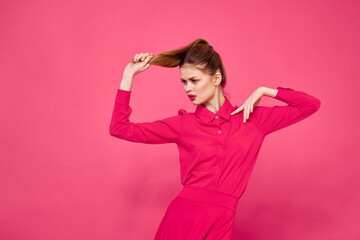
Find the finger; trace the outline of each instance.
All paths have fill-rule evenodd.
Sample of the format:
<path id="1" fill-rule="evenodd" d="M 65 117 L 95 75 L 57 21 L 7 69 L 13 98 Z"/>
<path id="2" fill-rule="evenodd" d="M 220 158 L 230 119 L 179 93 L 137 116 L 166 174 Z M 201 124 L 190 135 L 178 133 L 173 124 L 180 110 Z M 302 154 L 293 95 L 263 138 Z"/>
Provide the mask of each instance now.
<path id="1" fill-rule="evenodd" d="M 239 107 L 239 112 L 243 110 L 244 108 L 244 104 Z"/>
<path id="2" fill-rule="evenodd" d="M 247 100 L 245 106 L 244 111 L 245 109 L 244 114 L 244 122 L 246 122 L 247 114 L 247 103 L 248 105 Z"/>
<path id="3" fill-rule="evenodd" d="M 242 111 L 244 107 L 244 104 L 242 105 L 237 109 L 234 111 L 237 113 Z"/>
<path id="4" fill-rule="evenodd" d="M 246 113 L 246 102 L 243 104 L 245 105 L 244 108 L 243 119 L 243 123 L 245 123 Z"/>
<path id="5" fill-rule="evenodd" d="M 148 63 L 153 56 L 150 55 L 146 57 L 144 63 L 144 64 L 148 64 Z"/>
<path id="6" fill-rule="evenodd" d="M 249 118 L 252 111 L 254 102 L 253 99 L 250 101 L 249 110 Z"/>
<path id="7" fill-rule="evenodd" d="M 249 104 L 249 107 L 248 118 L 248 120 L 252 111 L 253 101 L 254 100 L 251 100 Z"/>
<path id="8" fill-rule="evenodd" d="M 137 62 L 138 60 L 139 54 L 135 54 L 134 58 L 134 62 Z"/>
<path id="9" fill-rule="evenodd" d="M 143 61 L 141 59 L 143 55 L 143 52 L 141 52 L 138 57 L 138 61 Z"/>
<path id="10" fill-rule="evenodd" d="M 247 121 L 249 114 L 250 105 L 250 101 L 248 101 L 247 104 L 246 117 L 245 121 Z"/>
<path id="11" fill-rule="evenodd" d="M 230 114 L 233 115 L 241 111 L 242 111 L 244 105 L 242 105 L 239 107 Z M 236 105 L 236 107 L 237 107 L 237 106 Z"/>
<path id="12" fill-rule="evenodd" d="M 245 123 L 247 121 L 249 113 L 249 105 L 250 101 L 247 101 L 246 108 Z"/>
<path id="13" fill-rule="evenodd" d="M 239 112 L 239 110 L 237 109 L 230 114 L 231 115 L 233 115 Z"/>
<path id="14" fill-rule="evenodd" d="M 150 64 L 146 64 L 144 68 L 144 70 L 145 70 L 151 66 Z"/>
<path id="15" fill-rule="evenodd" d="M 252 100 L 250 105 L 249 116 L 251 114 L 253 107 L 254 102 L 252 98 Z"/>
<path id="16" fill-rule="evenodd" d="M 245 122 L 247 121 L 249 115 L 249 111 L 250 101 L 247 101 L 246 107 L 246 111 Z"/>
<path id="17" fill-rule="evenodd" d="M 151 64 L 148 63 L 151 57 L 152 56 L 149 56 L 145 59 L 146 60 L 141 62 L 142 67 L 142 71 L 143 71 L 150 67 Z"/>
<path id="18" fill-rule="evenodd" d="M 144 62 L 146 67 L 146 68 L 150 67 L 151 64 L 148 62 L 151 60 L 152 56 L 148 56 Z"/>
<path id="19" fill-rule="evenodd" d="M 149 54 L 150 53 L 146 53 L 142 55 L 144 56 L 141 57 L 141 59 L 143 62 Z"/>
<path id="20" fill-rule="evenodd" d="M 139 53 L 136 60 L 137 62 L 141 62 L 142 60 L 141 61 L 142 55 L 144 53 Z"/>

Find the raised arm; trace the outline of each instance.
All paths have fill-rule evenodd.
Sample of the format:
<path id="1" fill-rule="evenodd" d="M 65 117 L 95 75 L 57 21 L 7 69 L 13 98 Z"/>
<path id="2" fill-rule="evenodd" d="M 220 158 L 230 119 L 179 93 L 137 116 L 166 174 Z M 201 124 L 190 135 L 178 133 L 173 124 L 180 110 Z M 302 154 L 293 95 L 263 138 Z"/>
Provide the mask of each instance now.
<path id="1" fill-rule="evenodd" d="M 302 120 L 308 117 L 314 113 L 319 109 L 321 105 L 321 101 L 313 96 L 301 91 L 297 91 L 291 88 L 277 87 L 277 92 L 275 96 L 273 89 L 265 88 L 264 95 L 269 96 L 273 96 L 274 98 L 284 102 L 288 104 L 287 106 L 275 106 L 271 107 L 261 106 L 256 106 L 252 114 L 253 120 L 260 130 L 266 135 L 273 132 L 286 127 Z"/>
<path id="2" fill-rule="evenodd" d="M 176 143 L 179 138 L 183 126 L 184 118 L 183 114 L 187 111 L 181 110 L 178 111 L 178 115 L 151 122 L 134 123 L 129 119 L 133 109 L 129 106 L 131 92 L 131 88 L 134 77 L 137 73 L 141 72 L 150 67 L 149 62 L 153 55 L 148 53 L 135 54 L 133 61 L 132 59 L 125 68 L 122 80 L 120 87 L 117 91 L 114 107 L 109 128 L 109 132 L 112 136 L 129 141 L 135 142 L 152 144 L 169 143 Z"/>
<path id="3" fill-rule="evenodd" d="M 174 116 L 163 119 L 150 122 L 135 123 L 130 121 L 130 116 L 132 112 L 132 109 L 129 105 L 131 91 L 129 91 L 118 89 L 115 101 L 115 103 L 109 128 L 110 135 L 125 140 L 135 142 L 152 144 L 171 143 L 176 143 L 180 135 L 183 125 L 183 111 L 179 110 L 177 116 Z"/>

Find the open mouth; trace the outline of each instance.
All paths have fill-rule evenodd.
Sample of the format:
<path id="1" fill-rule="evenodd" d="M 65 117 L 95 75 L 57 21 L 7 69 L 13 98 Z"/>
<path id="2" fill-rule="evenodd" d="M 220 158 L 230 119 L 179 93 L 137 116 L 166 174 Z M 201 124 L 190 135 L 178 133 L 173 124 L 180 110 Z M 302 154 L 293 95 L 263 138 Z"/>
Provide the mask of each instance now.
<path id="1" fill-rule="evenodd" d="M 189 100 L 194 100 L 196 96 L 194 95 L 189 95 L 187 96 L 191 99 Z"/>

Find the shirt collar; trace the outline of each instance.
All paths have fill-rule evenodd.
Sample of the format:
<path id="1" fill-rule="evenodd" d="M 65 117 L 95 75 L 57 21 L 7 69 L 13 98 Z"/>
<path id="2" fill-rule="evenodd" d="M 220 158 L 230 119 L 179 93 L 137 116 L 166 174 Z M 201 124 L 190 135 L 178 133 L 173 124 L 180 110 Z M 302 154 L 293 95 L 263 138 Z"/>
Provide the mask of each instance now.
<path id="1" fill-rule="evenodd" d="M 229 100 L 225 95 L 225 100 L 223 104 L 216 113 L 214 113 L 202 105 L 200 104 L 197 105 L 195 112 L 196 115 L 206 123 L 210 122 L 215 116 L 216 115 L 228 120 L 230 119 L 230 114 L 233 110 L 233 106 L 231 104 Z"/>

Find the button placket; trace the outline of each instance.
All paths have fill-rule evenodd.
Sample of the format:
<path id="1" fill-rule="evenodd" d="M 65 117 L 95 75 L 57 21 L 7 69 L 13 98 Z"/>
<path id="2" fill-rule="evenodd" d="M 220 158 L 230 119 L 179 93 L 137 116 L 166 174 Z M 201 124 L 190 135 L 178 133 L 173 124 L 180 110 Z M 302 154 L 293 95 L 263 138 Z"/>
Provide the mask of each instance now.
<path id="1" fill-rule="evenodd" d="M 219 144 L 219 148 L 220 152 L 219 153 L 220 167 L 224 166 L 223 165 L 224 159 L 224 155 L 223 157 L 224 153 L 223 140 L 221 137 Z"/>
<path id="2" fill-rule="evenodd" d="M 223 134 L 218 134 L 219 136 L 217 142 L 217 155 L 219 167 L 222 167 L 223 165 L 224 150 L 223 141 Z"/>
<path id="3" fill-rule="evenodd" d="M 223 132 L 221 127 L 221 123 L 220 120 L 221 120 L 217 114 L 214 118 L 218 120 L 216 121 L 218 128 L 217 133 L 218 137 L 217 146 L 217 155 L 219 167 L 222 167 L 223 163 Z"/>
<path id="4" fill-rule="evenodd" d="M 220 120 L 218 115 L 215 115 L 215 120 L 216 118 L 215 122 L 216 124 L 219 128 L 217 132 L 219 133 L 217 134 L 221 134 L 222 132 L 221 127 Z"/>

